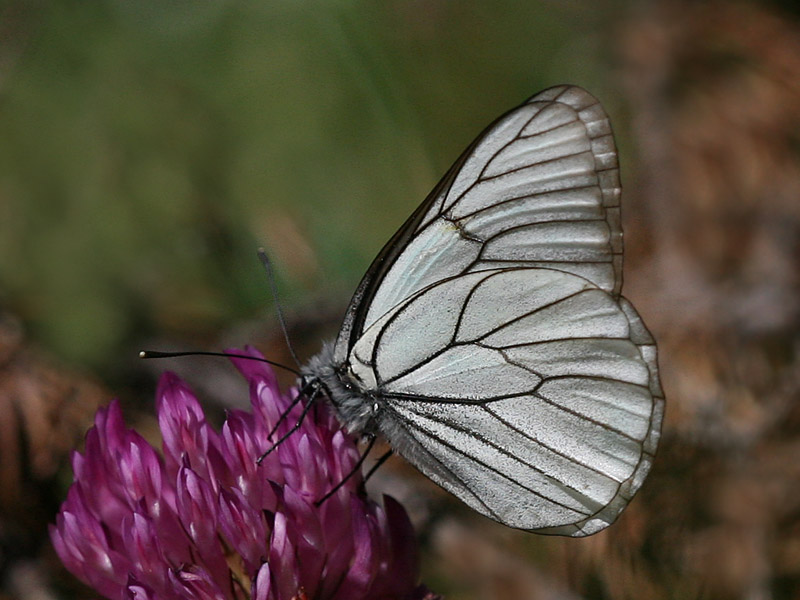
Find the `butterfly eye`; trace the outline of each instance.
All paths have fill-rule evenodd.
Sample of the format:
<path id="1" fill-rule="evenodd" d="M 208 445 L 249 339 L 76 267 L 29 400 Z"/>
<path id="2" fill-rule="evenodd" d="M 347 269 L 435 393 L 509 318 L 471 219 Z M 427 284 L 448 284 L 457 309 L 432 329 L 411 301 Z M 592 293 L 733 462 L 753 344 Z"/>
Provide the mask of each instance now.
<path id="1" fill-rule="evenodd" d="M 359 386 L 359 383 L 363 383 L 362 379 L 353 372 L 349 361 L 347 361 L 336 369 L 338 379 L 344 388 L 351 392 L 356 391 Z"/>

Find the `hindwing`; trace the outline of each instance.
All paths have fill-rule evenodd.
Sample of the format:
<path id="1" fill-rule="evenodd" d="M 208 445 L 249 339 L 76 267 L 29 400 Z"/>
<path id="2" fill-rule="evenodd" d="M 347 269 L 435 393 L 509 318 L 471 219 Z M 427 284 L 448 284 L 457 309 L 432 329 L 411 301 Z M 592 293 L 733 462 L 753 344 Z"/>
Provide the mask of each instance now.
<path id="1" fill-rule="evenodd" d="M 630 305 L 581 277 L 566 272 L 541 268 L 511 268 L 468 273 L 434 284 L 399 305 L 372 325 L 357 342 L 351 355 L 351 369 L 357 378 L 370 382 L 370 394 L 378 401 L 377 425 L 397 451 L 428 476 L 481 513 L 516 528 L 577 536 L 588 535 L 610 524 L 639 487 L 651 465 L 661 423 L 663 404 L 652 341 Z"/>

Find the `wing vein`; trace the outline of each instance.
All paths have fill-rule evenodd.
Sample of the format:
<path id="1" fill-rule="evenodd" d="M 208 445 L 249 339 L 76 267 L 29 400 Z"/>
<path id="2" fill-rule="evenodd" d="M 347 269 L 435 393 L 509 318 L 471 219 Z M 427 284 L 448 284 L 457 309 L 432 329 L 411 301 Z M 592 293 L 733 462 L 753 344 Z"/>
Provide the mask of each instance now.
<path id="1" fill-rule="evenodd" d="M 480 465 L 525 490 L 549 502 L 571 511 L 587 516 L 590 514 L 564 504 L 512 478 L 495 467 L 457 447 L 451 443 L 436 437 L 435 433 L 416 423 L 410 423 L 411 427 L 423 433 L 440 444 Z M 583 493 L 571 486 L 549 475 L 538 468 L 518 458 L 500 446 L 478 435 L 473 432 L 454 427 L 452 423 L 446 423 L 433 418 L 431 419 L 453 428 L 467 433 L 505 455 L 537 472 L 558 486 L 565 487 L 585 498 Z M 455 476 L 466 487 L 467 483 Z M 603 476 L 614 481 L 605 474 L 598 472 Z M 572 460 L 575 464 L 581 464 Z"/>

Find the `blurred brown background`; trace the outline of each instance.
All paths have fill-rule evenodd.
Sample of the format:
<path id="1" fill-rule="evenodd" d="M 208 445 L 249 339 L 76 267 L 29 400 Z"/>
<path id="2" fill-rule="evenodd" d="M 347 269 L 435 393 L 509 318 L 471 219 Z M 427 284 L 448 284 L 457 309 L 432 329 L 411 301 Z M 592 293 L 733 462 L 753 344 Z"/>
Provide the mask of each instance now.
<path id="1" fill-rule="evenodd" d="M 615 526 L 587 540 L 547 538 L 513 531 L 475 516 L 397 460 L 372 481 L 375 493 L 388 490 L 404 502 L 420 527 L 424 581 L 450 599 L 800 599 L 800 301 L 800 10 L 794 2 L 399 1 L 257 2 L 39 2 L 8 0 L 0 5 L 0 559 L 0 599 L 94 598 L 63 571 L 50 549 L 45 530 L 72 479 L 66 453 L 80 441 L 97 405 L 119 395 L 131 422 L 150 432 L 155 376 L 164 367 L 183 372 L 220 415 L 219 404 L 247 401 L 227 391 L 235 378 L 226 364 L 198 359 L 142 364 L 134 358 L 139 348 L 212 348 L 256 342 L 269 357 L 283 356 L 268 289 L 254 250 L 264 244 L 275 260 L 291 333 L 307 356 L 335 332 L 350 293 L 374 254 L 468 143 L 493 118 L 550 84 L 576 83 L 596 94 L 612 118 L 621 154 L 626 257 L 624 294 L 634 302 L 658 340 L 667 411 L 662 445 L 649 481 Z"/>

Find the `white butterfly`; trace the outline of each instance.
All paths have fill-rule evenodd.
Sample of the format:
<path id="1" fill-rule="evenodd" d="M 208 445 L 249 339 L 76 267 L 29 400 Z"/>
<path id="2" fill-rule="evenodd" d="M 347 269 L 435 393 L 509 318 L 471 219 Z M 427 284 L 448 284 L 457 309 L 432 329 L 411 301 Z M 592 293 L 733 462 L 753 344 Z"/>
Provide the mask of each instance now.
<path id="1" fill-rule="evenodd" d="M 499 118 L 478 137 L 374 260 L 351 301 L 335 345 L 329 345 L 303 369 L 304 382 L 325 391 L 350 432 L 381 433 L 396 450 L 423 473 L 477 511 L 508 526 L 542 533 L 581 536 L 593 534 L 612 523 L 641 485 L 650 468 L 660 434 L 664 400 L 658 377 L 655 343 L 632 305 L 620 295 L 622 255 L 617 154 L 608 118 L 598 101 L 580 87 L 560 86 L 546 90 Z"/>

